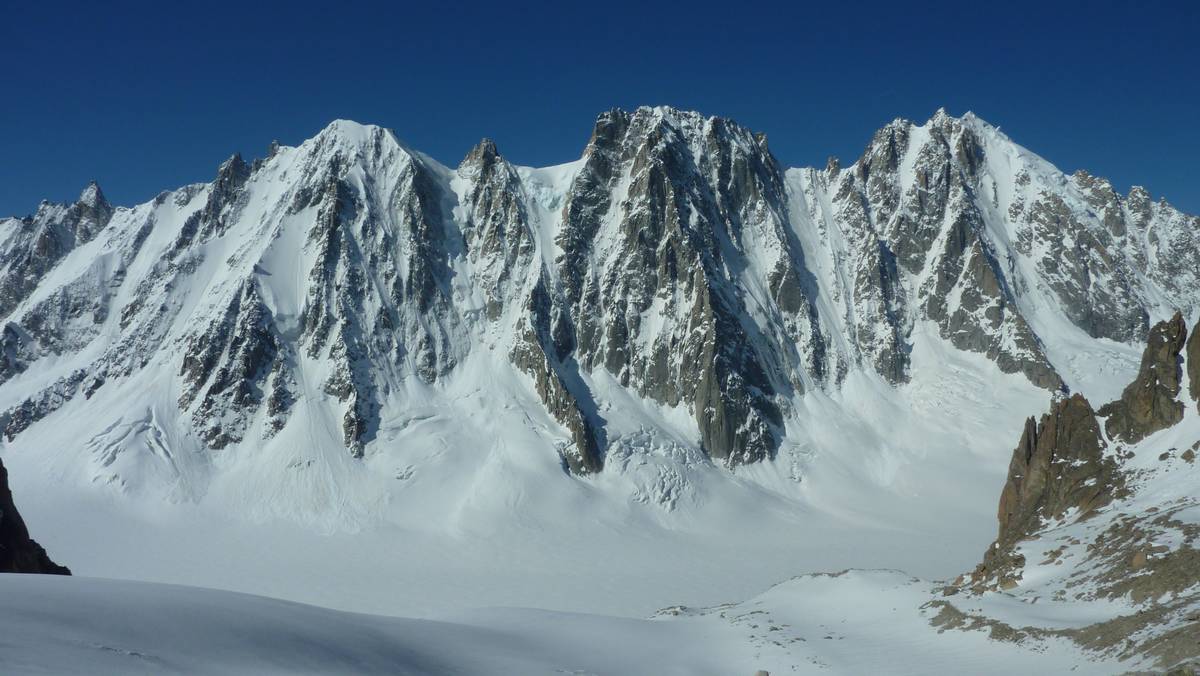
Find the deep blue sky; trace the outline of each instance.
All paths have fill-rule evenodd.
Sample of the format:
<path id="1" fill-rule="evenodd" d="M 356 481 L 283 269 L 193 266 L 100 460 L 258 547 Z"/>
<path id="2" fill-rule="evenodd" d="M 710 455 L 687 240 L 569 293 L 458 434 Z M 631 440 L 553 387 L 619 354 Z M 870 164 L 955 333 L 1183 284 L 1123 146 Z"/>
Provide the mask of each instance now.
<path id="1" fill-rule="evenodd" d="M 493 137 L 504 155 L 518 164 L 551 165 L 579 157 L 597 112 L 613 107 L 666 104 L 728 116 L 768 135 L 773 152 L 788 166 L 822 164 L 828 155 L 856 158 L 874 130 L 896 116 L 924 121 L 939 105 L 958 115 L 970 109 L 1068 172 L 1080 167 L 1111 178 L 1122 191 L 1136 183 L 1196 214 L 1200 208 L 1200 3 L 1017 3 L 964 0 L 934 8 L 926 3 L 771 5 L 739 0 L 717 3 L 594 2 L 382 3 L 330 2 L 268 8 L 258 3 L 40 3 L 3 0 L 0 17 L 0 215 L 30 213 L 41 199 L 72 200 L 88 179 L 97 178 L 113 203 L 132 204 L 184 183 L 211 180 L 218 163 L 234 151 L 259 157 L 272 139 L 295 145 L 338 117 L 390 126 L 408 143 L 453 166 L 481 136 Z"/>

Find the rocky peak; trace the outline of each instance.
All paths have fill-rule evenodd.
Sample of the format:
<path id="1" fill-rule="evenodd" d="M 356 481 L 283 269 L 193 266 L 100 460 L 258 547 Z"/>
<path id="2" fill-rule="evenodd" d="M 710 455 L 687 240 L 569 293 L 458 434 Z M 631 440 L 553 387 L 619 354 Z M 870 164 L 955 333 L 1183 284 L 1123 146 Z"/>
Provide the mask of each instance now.
<path id="1" fill-rule="evenodd" d="M 1180 673 L 1191 670 L 1170 668 L 1195 655 L 1195 626 L 1200 555 L 1194 541 L 1200 532 L 1191 515 L 1198 501 L 1187 487 L 1194 474 L 1195 453 L 1200 447 L 1189 421 L 1182 421 L 1171 433 L 1139 443 L 1107 445 L 1098 416 L 1081 395 L 1055 401 L 1038 423 L 1029 418 L 1014 453 L 998 509 L 999 534 L 972 575 L 961 577 L 942 592 L 950 597 L 966 589 L 976 594 L 1007 589 L 1012 601 L 1058 605 L 1097 601 L 1113 609 L 1112 614 L 1092 625 L 1061 633 L 1091 650 L 1119 655 L 1121 660 L 1142 656 L 1150 659 L 1145 665 Z M 1142 371 L 1129 389 L 1163 390 L 1162 378 L 1146 377 L 1169 362 L 1185 332 L 1178 316 L 1155 326 L 1150 333 Z"/>
<path id="2" fill-rule="evenodd" d="M 1056 401 L 1040 420 L 1027 419 L 1021 438 L 1014 453 L 1007 484 L 1001 498 L 998 516 L 1002 540 L 1012 542 L 1014 537 L 1035 523 L 1030 519 L 1036 515 L 1051 519 L 1061 518 L 1068 508 L 1078 507 L 1083 511 L 1096 506 L 1095 499 L 1104 488 L 1101 481 L 1090 481 L 1103 466 L 1101 452 L 1104 446 L 1094 410 L 1084 396 L 1076 394 Z M 1072 475 L 1065 470 L 1081 469 L 1079 476 Z M 1082 488 L 1088 488 L 1086 496 L 1074 494 Z"/>
<path id="3" fill-rule="evenodd" d="M 97 182 L 93 180 L 88 183 L 81 193 L 77 201 L 80 204 L 93 209 L 112 209 Z"/>
<path id="4" fill-rule="evenodd" d="M 219 165 L 216 176 L 210 187 L 209 193 L 204 207 L 190 215 L 177 235 L 173 253 L 179 255 L 185 253 L 190 245 L 197 242 L 202 242 L 215 235 L 223 235 L 230 221 L 235 219 L 234 214 L 226 212 L 236 204 L 251 173 L 251 168 L 242 158 L 240 154 L 235 153 Z"/>
<path id="5" fill-rule="evenodd" d="M 76 241 L 82 243 L 89 241 L 98 232 L 107 226 L 112 217 L 114 210 L 105 197 L 99 186 L 95 181 L 91 181 L 82 191 L 76 203 L 69 210 L 66 220 L 73 228 Z"/>
<path id="6" fill-rule="evenodd" d="M 237 194 L 249 178 L 252 169 L 243 159 L 240 154 L 235 153 L 218 167 L 217 175 L 212 185 L 212 191 L 209 204 L 212 218 L 219 218 L 221 209 L 235 200 Z"/>
<path id="7" fill-rule="evenodd" d="M 658 162 L 680 160 L 685 164 L 674 166 L 676 170 L 686 171 L 686 163 L 698 164 L 700 158 L 718 145 L 735 142 L 740 146 L 769 156 L 765 134 L 753 132 L 727 118 L 714 116 L 709 117 L 694 111 L 686 111 L 666 106 L 649 107 L 643 106 L 630 113 L 617 109 L 601 114 L 598 118 L 585 158 L 596 152 L 608 152 L 619 151 L 626 160 L 642 155 L 642 163 L 655 156 Z"/>
<path id="8" fill-rule="evenodd" d="M 415 152 L 402 143 L 391 130 L 375 125 L 362 124 L 347 120 L 335 120 L 328 125 L 316 136 L 302 143 L 299 148 L 303 182 L 307 187 L 322 186 L 331 180 L 339 179 L 354 167 L 361 167 L 367 174 L 388 173 L 385 165 L 394 163 L 394 170 L 420 163 Z"/>
<path id="9" fill-rule="evenodd" d="M 1078 184 L 1087 187 L 1092 186 L 1097 180 L 1097 178 L 1092 176 L 1087 170 L 1081 169 L 1077 169 L 1070 177 Z"/>
<path id="10" fill-rule="evenodd" d="M 843 172 L 833 199 L 843 231 L 851 236 L 862 266 L 855 284 L 863 299 L 872 298 L 868 306 L 851 310 L 856 324 L 858 349 L 889 381 L 907 381 L 907 335 L 914 320 L 929 318 L 938 325 L 940 334 L 960 349 L 986 354 L 1006 372 L 1021 372 L 1039 386 L 1058 390 L 1063 384 L 1036 336 L 1020 312 L 1020 286 L 1010 278 L 1014 271 L 1002 261 L 1011 254 L 996 247 L 1001 238 L 989 231 L 997 226 L 991 218 L 998 196 L 986 162 L 987 144 L 1001 138 L 974 116 L 955 118 L 942 109 L 921 126 L 899 118 L 877 132 L 852 172 Z"/>
<path id="11" fill-rule="evenodd" d="M 523 190 L 515 169 L 500 155 L 491 139 L 484 139 L 464 159 L 457 171 L 458 176 L 466 182 L 467 189 L 461 196 L 465 218 L 462 227 L 467 242 L 468 256 L 473 265 L 472 273 L 477 287 L 484 297 L 486 317 L 491 320 L 497 320 L 505 308 L 515 305 L 515 297 L 531 277 L 540 274 L 534 266 L 535 243 Z"/>
<path id="12" fill-rule="evenodd" d="M 901 159 L 908 146 L 910 132 L 914 125 L 908 120 L 898 118 L 876 131 L 864 154 L 858 163 L 863 181 L 870 181 L 873 176 L 892 174 L 898 167 Z"/>
<path id="13" fill-rule="evenodd" d="M 214 184 L 214 191 L 226 194 L 231 193 L 241 187 L 249 177 L 250 167 L 243 159 L 239 153 L 234 153 L 219 166 Z"/>
<path id="14" fill-rule="evenodd" d="M 0 252 L 0 316 L 5 316 L 33 292 L 43 277 L 74 249 L 89 242 L 102 230 L 108 226 L 115 212 L 114 208 L 108 203 L 98 185 L 93 180 L 81 193 L 78 201 L 72 204 L 65 204 L 43 201 L 34 215 L 20 220 L 21 227 L 12 232 L 5 249 Z"/>
<path id="15" fill-rule="evenodd" d="M 729 121 L 664 107 L 642 108 L 629 115 L 615 111 L 601 116 L 581 170 L 570 190 L 558 241 L 563 253 L 557 265 L 564 273 L 565 305 L 570 309 L 569 330 L 555 332 L 557 344 L 574 346 L 576 360 L 586 369 L 604 369 L 639 394 L 672 406 L 686 404 L 696 417 L 704 450 L 712 457 L 735 465 L 771 456 L 778 444 L 777 426 L 782 422 L 775 395 L 800 383 L 775 377 L 786 371 L 771 364 L 772 344 L 796 344 L 802 334 L 807 341 L 814 335 L 811 309 L 798 282 L 798 250 L 786 231 L 782 172 L 755 134 Z M 781 309 L 770 316 L 768 329 L 738 318 L 746 316 L 747 281 L 736 272 L 750 267 L 750 251 L 766 251 L 763 274 L 777 298 L 760 301 Z M 816 362 L 816 350 L 805 344 L 804 356 Z M 699 372 L 682 364 L 703 364 Z"/>
<path id="16" fill-rule="evenodd" d="M 614 108 L 599 115 L 595 123 L 593 131 L 585 151 L 585 157 L 590 157 L 596 153 L 611 152 L 616 149 L 624 135 L 630 121 L 630 114 L 618 108 Z"/>
<path id="17" fill-rule="evenodd" d="M 471 150 L 460 165 L 460 172 L 467 168 L 478 172 L 486 172 L 496 160 L 500 158 L 496 145 L 490 138 L 484 138 Z"/>
<path id="18" fill-rule="evenodd" d="M 1152 198 L 1147 188 L 1140 185 L 1135 185 L 1131 187 L 1127 197 L 1128 200 L 1142 202 L 1153 202 Z"/>
<path id="19" fill-rule="evenodd" d="M 1110 437 L 1134 443 L 1158 431 L 1172 426 L 1183 418 L 1184 404 L 1178 400 L 1181 387 L 1181 353 L 1185 344 L 1187 329 L 1181 313 L 1177 312 L 1171 319 L 1158 323 L 1150 330 L 1137 377 L 1123 392 L 1121 398 L 1102 407 L 1098 414 L 1105 419 L 1105 429 Z"/>

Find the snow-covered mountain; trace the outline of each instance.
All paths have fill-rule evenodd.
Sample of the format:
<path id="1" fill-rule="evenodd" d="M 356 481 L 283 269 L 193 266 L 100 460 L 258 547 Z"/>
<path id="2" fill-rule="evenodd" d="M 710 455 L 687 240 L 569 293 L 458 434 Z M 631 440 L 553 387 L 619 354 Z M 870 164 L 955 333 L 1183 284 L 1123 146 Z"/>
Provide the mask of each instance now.
<path id="1" fill-rule="evenodd" d="M 1082 172 L 1068 176 L 973 115 L 887 124 L 853 165 L 785 170 L 760 136 L 730 121 L 664 107 L 602 113 L 579 161 L 544 169 L 512 165 L 485 139 L 454 169 L 410 148 L 385 129 L 339 120 L 296 148 L 273 144 L 262 160 L 228 159 L 212 183 L 186 186 L 131 208 L 111 206 L 94 183 L 71 205 L 43 204 L 33 216 L 0 220 L 0 448 L 33 533 L 77 573 L 238 589 L 356 610 L 424 615 L 481 605 L 519 605 L 640 616 L 669 603 L 721 603 L 745 599 L 796 573 L 858 566 L 897 567 L 931 580 L 970 570 L 994 529 L 997 496 L 1003 495 L 1000 536 L 975 575 L 950 586 L 889 572 L 807 577 L 735 606 L 687 611 L 654 627 L 737 627 L 763 604 L 825 633 L 848 601 L 883 597 L 912 600 L 904 642 L 926 644 L 932 626 L 1003 631 L 1028 617 L 1013 610 L 1072 585 L 1068 574 L 1111 570 L 1058 564 L 1120 515 L 1137 512 L 1138 528 L 1191 551 L 1191 526 L 1164 536 L 1190 502 L 1168 503 L 1193 473 L 1179 450 L 1196 440 L 1195 410 L 1180 392 L 1200 381 L 1199 358 L 1189 358 L 1169 398 L 1138 399 L 1127 386 L 1171 370 L 1147 364 L 1142 348 L 1200 316 L 1200 221 L 1137 188 L 1119 196 L 1108 182 Z M 1033 639 L 1070 652 L 1050 670 L 1073 668 L 1085 628 L 1146 608 L 1143 599 L 1116 606 L 1093 593 L 1082 606 L 1062 605 Z M 755 626 L 745 650 L 776 669 L 797 659 L 859 671 L 885 663 L 848 650 L 782 648 Z M 1064 420 L 1103 432 L 1093 446 L 1060 449 L 1046 432 Z M 896 641 L 885 608 L 864 605 L 862 642 Z M 1068 458 L 1073 473 L 1024 482 L 1033 457 Z M 1104 520 L 1080 520 L 1079 500 L 1118 485 L 1130 493 L 1109 492 Z M 1030 548 L 1067 537 L 1049 562 L 1034 566 Z M 1052 407 L 1048 418 L 1034 422 L 1008 465 L 1023 420 Z M 1192 407 L 1164 428 L 1145 421 L 1174 415 L 1176 398 Z M 1189 598 L 1169 608 L 1171 623 L 1193 611 Z M 1042 665 L 1025 647 L 995 652 Z M 1138 570 L 1155 567 L 1156 540 Z M 1173 474 L 1154 463 L 1167 452 Z"/>
<path id="2" fill-rule="evenodd" d="M 1087 391 L 1096 367 L 1078 360 L 1078 345 L 1137 345 L 1154 319 L 1200 308 L 1200 222 L 1135 188 L 1125 197 L 1083 171 L 1068 177 L 970 113 L 959 119 L 939 111 L 922 126 L 898 119 L 879 131 L 853 166 L 786 170 L 770 155 L 765 138 L 726 120 L 661 107 L 602 113 L 580 161 L 542 170 L 513 166 L 485 139 L 453 170 L 407 146 L 382 128 L 338 120 L 296 149 L 274 145 L 262 160 L 228 159 L 210 184 L 186 186 L 133 208 L 113 208 L 93 183 L 73 206 L 44 203 L 33 217 L 0 221 L 0 309 L 5 316 L 0 392 L 4 436 L 12 444 L 70 420 L 73 462 L 84 478 L 130 491 L 168 489 L 176 498 L 198 498 L 224 458 L 253 454 L 306 484 L 346 488 L 330 467 L 356 473 L 340 456 L 367 464 L 431 411 L 469 427 L 476 412 L 466 393 L 504 403 L 536 441 L 521 450 L 531 463 L 557 463 L 578 476 L 603 471 L 607 462 L 650 446 L 734 466 L 773 458 L 804 423 L 795 411 L 806 393 L 837 391 L 850 373 L 863 372 L 900 387 L 912 377 L 911 353 L 921 340 L 942 340 L 1049 390 Z"/>

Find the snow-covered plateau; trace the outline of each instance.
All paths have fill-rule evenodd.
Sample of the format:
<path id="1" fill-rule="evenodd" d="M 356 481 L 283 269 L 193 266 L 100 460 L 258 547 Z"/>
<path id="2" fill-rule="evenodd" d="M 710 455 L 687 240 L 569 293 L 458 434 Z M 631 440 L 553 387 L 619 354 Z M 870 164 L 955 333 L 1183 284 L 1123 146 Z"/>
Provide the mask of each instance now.
<path id="1" fill-rule="evenodd" d="M 1085 171 L 1068 176 L 972 114 L 888 123 L 852 165 L 785 169 L 762 137 L 726 119 L 661 107 L 601 113 L 580 160 L 548 168 L 515 167 L 486 139 L 453 169 L 409 147 L 384 128 L 338 120 L 296 148 L 272 144 L 262 159 L 229 158 L 211 183 L 184 186 L 135 207 L 113 207 L 94 183 L 72 205 L 43 202 L 35 215 L 0 220 L 0 457 L 28 532 L 77 577 L 0 576 L 0 673 L 469 673 L 473 674 L 1114 673 L 1162 671 L 1200 657 L 1199 484 L 1194 458 L 1200 438 L 1200 221 L 1135 186 L 1126 196 Z"/>

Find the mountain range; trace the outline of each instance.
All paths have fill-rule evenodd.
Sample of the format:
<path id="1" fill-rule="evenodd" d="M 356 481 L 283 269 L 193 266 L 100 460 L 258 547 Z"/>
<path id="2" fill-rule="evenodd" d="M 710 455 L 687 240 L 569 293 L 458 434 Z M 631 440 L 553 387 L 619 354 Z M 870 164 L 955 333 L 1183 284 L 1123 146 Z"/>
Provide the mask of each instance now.
<path id="1" fill-rule="evenodd" d="M 498 537 L 497 551 L 529 548 L 564 580 L 603 585 L 614 544 L 632 538 L 629 561 L 681 547 L 661 564 L 674 576 L 697 552 L 714 571 L 743 564 L 747 585 L 765 570 L 802 572 L 828 561 L 788 560 L 804 546 L 838 552 L 865 533 L 893 533 L 868 549 L 863 565 L 919 562 L 922 577 L 960 573 L 999 494 L 999 534 L 973 572 L 934 585 L 874 574 L 807 578 L 791 586 L 848 589 L 849 597 L 915 585 L 925 628 L 981 630 L 1022 645 L 1064 639 L 1104 657 L 1166 668 L 1194 658 L 1194 506 L 1187 488 L 1199 436 L 1200 330 L 1187 331 L 1200 317 L 1200 221 L 1136 186 L 1126 194 L 1085 171 L 1067 175 L 970 112 L 958 118 L 940 110 L 922 124 L 897 119 L 876 132 L 856 162 L 787 169 L 771 154 L 766 138 L 727 119 L 664 107 L 600 113 L 579 160 L 542 169 L 513 165 L 485 138 L 453 169 L 412 148 L 384 128 L 339 120 L 295 148 L 273 143 L 261 159 L 228 158 L 210 183 L 183 186 L 134 207 L 113 207 L 93 182 L 73 205 L 43 202 L 34 215 L 0 220 L 0 453 L 26 485 L 102 504 L 116 522 L 124 510 L 187 509 L 193 517 L 330 534 L 379 533 L 391 523 L 438 543 Z M 51 499 L 32 492 L 39 535 L 53 530 Z M 185 583 L 175 559 L 140 577 Z M 1032 619 L 1012 609 L 1045 599 L 1061 605 Z M 576 559 L 558 553 L 558 541 L 594 538 Z M 932 547 L 969 532 L 946 561 Z M 298 582 L 279 594 L 318 601 Z M 168 541 L 226 537 L 179 530 Z M 714 552 L 746 544 L 750 557 Z M 72 538 L 50 532 L 54 552 Z M 1154 583 L 1124 585 L 1129 573 Z M 77 572 L 90 563 L 64 558 Z"/>
<path id="2" fill-rule="evenodd" d="M 580 161 L 540 170 L 513 166 L 485 139 L 453 170 L 406 146 L 387 130 L 339 120 L 296 149 L 273 145 L 265 158 L 248 163 L 236 155 L 221 165 L 213 182 L 174 190 L 134 208 L 113 208 L 93 182 L 73 205 L 43 203 L 35 215 L 0 222 L 0 311 L 6 318 L 0 380 L 10 402 L 0 419 L 10 442 L 60 408 L 83 399 L 101 431 L 122 418 L 126 423 L 90 440 L 96 471 L 118 485 L 135 480 L 123 467 L 143 464 L 131 448 L 161 448 L 153 470 L 188 494 L 202 493 L 208 456 L 232 446 L 296 445 L 297 432 L 323 453 L 338 445 L 351 457 L 370 456 L 386 424 L 414 401 L 429 402 L 482 368 L 506 375 L 493 397 L 536 396 L 546 442 L 538 452 L 578 475 L 599 472 L 626 435 L 607 420 L 620 398 L 671 419 L 649 430 L 730 466 L 774 458 L 795 422 L 795 400 L 810 391 L 837 389 L 851 371 L 866 371 L 897 387 L 910 380 L 913 343 L 932 338 L 984 357 L 1041 388 L 1071 392 L 1086 387 L 1086 365 L 1072 363 L 1071 339 L 1138 344 L 1154 320 L 1200 308 L 1200 222 L 1137 188 L 1119 196 L 1108 182 L 1080 172 L 1068 177 L 971 114 L 955 119 L 941 110 L 921 126 L 899 119 L 877 132 L 861 158 L 847 168 L 783 169 L 762 137 L 727 120 L 659 107 L 602 113 Z M 128 421 L 130 408 L 143 408 L 149 419 Z M 916 335 L 922 323 L 937 337 Z"/>

